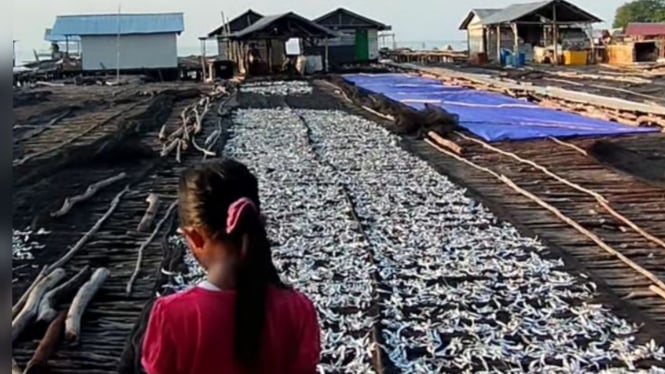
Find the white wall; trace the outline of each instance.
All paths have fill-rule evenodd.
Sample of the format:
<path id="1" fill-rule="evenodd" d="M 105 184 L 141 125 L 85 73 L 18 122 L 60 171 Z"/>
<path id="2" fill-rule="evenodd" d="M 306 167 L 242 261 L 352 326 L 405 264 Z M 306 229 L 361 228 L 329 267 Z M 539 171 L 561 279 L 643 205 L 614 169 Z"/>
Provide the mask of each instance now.
<path id="1" fill-rule="evenodd" d="M 174 68 L 178 67 L 177 50 L 177 37 L 176 33 L 166 34 L 120 35 L 120 69 L 163 68 Z M 84 70 L 102 70 L 101 63 L 107 69 L 116 69 L 117 53 L 117 35 L 107 36 L 82 36 L 81 41 L 82 65 Z"/>

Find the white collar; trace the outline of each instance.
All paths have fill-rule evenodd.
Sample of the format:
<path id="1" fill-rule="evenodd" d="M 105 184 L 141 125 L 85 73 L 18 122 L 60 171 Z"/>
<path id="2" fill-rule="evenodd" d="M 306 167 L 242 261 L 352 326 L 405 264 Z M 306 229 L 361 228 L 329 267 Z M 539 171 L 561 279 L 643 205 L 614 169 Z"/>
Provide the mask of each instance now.
<path id="1" fill-rule="evenodd" d="M 222 291 L 221 289 L 210 282 L 206 280 L 202 280 L 198 285 L 198 287 L 211 291 L 218 291 L 216 292 Z"/>

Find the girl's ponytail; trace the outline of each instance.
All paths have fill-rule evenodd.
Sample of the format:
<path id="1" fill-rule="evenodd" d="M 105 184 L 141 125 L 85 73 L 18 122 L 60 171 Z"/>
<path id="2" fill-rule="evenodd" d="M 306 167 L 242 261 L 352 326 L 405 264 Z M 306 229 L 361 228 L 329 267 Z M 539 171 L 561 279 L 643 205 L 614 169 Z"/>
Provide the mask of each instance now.
<path id="1" fill-rule="evenodd" d="M 242 366 L 251 369 L 256 369 L 261 356 L 268 298 L 268 289 L 270 285 L 283 286 L 272 262 L 270 251 L 270 245 L 260 213 L 255 204 L 249 198 L 241 198 L 230 205 L 227 217 L 227 235 L 238 244 L 240 251 L 240 258 L 237 270 L 236 289 L 236 313 L 235 354 L 238 361 Z"/>

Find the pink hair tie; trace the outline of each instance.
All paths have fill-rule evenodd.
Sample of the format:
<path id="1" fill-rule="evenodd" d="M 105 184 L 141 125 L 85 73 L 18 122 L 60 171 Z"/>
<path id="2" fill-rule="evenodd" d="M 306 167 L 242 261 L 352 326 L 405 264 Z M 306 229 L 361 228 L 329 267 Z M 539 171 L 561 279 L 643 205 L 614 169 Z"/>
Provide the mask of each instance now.
<path id="1" fill-rule="evenodd" d="M 234 202 L 229 206 L 227 214 L 226 231 L 227 234 L 231 234 L 235 230 L 239 220 L 242 215 L 244 214 L 245 210 L 250 209 L 257 213 L 258 209 L 251 199 L 244 197 L 239 199 Z"/>

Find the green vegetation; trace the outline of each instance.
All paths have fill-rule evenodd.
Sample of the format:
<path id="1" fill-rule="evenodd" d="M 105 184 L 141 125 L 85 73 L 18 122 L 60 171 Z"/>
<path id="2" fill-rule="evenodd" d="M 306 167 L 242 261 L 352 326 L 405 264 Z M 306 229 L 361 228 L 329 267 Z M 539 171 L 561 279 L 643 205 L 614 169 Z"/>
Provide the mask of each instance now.
<path id="1" fill-rule="evenodd" d="M 614 28 L 624 28 L 628 23 L 635 22 L 665 22 L 665 0 L 634 0 L 623 5 L 617 9 L 614 24 Z"/>

